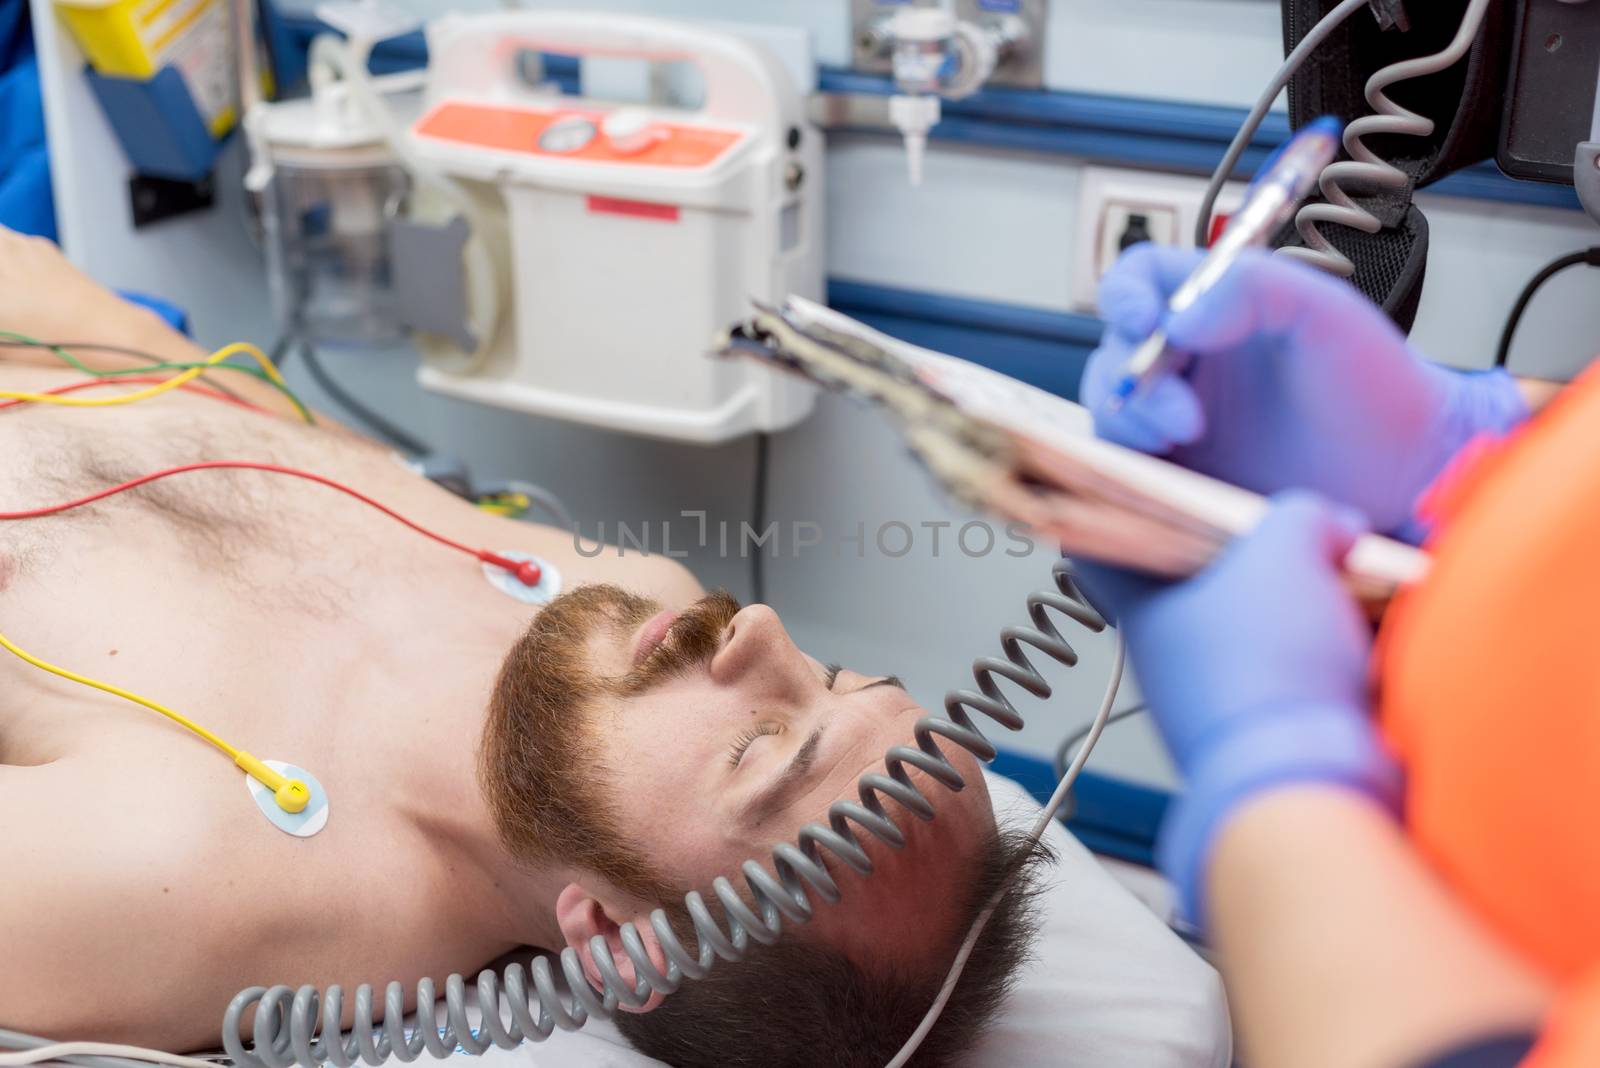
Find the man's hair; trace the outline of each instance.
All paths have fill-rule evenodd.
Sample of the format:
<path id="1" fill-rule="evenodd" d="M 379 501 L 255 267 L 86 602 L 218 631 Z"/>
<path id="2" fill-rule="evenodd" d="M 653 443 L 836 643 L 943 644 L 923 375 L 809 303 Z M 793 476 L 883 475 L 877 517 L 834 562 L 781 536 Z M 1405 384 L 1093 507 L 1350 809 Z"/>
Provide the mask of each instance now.
<path id="1" fill-rule="evenodd" d="M 918 965 L 857 963 L 840 950 L 805 939 L 805 928 L 789 932 L 775 945 L 756 948 L 744 962 L 719 962 L 705 979 L 688 981 L 651 1013 L 619 1013 L 614 1022 L 639 1051 L 679 1068 L 882 1068 L 908 1039 L 937 997 L 959 944 L 987 903 L 1000 895 L 943 1012 L 909 1063 L 917 1068 L 953 1066 L 988 1028 L 1029 955 L 1037 924 L 1038 867 L 1053 858 L 1046 847 L 1019 833 L 995 832 L 981 850 L 957 918 L 956 932 Z"/>

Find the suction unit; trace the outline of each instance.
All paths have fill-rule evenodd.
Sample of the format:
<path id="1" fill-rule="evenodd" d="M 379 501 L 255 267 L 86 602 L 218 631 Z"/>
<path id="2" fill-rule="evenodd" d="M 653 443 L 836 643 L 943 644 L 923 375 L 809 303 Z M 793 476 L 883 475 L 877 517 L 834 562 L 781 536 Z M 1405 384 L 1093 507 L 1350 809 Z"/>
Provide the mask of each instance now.
<path id="1" fill-rule="evenodd" d="M 766 369 L 707 359 L 711 339 L 755 300 L 776 303 L 788 295 L 823 296 L 823 143 L 784 67 L 762 47 L 730 34 L 653 18 L 561 12 L 514 11 L 440 17 L 426 28 L 430 56 L 423 112 L 410 127 L 408 154 L 467 190 L 505 277 L 504 311 L 489 337 L 437 329 L 414 335 L 425 358 L 419 381 L 428 389 L 479 403 L 668 439 L 709 444 L 793 425 L 813 407 L 811 386 L 782 379 Z M 703 88 L 697 107 L 621 104 L 562 93 L 536 77 L 548 55 L 643 61 L 657 77 L 692 66 Z M 448 275 L 462 257 L 435 237 L 412 252 L 397 246 L 397 282 L 420 304 L 463 291 Z M 448 309 L 435 309 L 435 320 L 449 322 Z M 427 285 L 430 267 L 446 276 Z"/>

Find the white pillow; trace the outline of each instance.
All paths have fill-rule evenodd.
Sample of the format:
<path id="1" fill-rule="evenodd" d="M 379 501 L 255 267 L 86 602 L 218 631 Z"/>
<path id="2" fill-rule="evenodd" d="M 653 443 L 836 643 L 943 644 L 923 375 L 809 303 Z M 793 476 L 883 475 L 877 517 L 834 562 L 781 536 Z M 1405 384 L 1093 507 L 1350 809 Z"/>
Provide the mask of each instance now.
<path id="1" fill-rule="evenodd" d="M 1227 1068 L 1231 1061 L 1231 1029 L 1219 975 L 1099 863 L 1058 821 L 1044 835 L 1060 860 L 1043 873 L 1048 887 L 1040 899 L 1042 924 L 1034 956 L 991 1029 L 968 1059 L 975 1068 L 1034 1065 L 1148 1068 Z M 1042 808 L 1023 788 L 1010 780 L 987 774 L 989 788 L 1001 825 L 1027 828 Z"/>
<path id="2" fill-rule="evenodd" d="M 1227 1068 L 1231 1061 L 1231 1035 L 1222 985 L 1215 971 L 1101 866 L 1092 854 L 1057 822 L 1045 834 L 1060 860 L 1042 873 L 1047 885 L 1039 900 L 1042 924 L 1034 956 L 992 1027 L 967 1060 L 975 1068 L 1079 1065 L 1109 1068 Z M 578 1033 L 555 1032 L 549 1040 L 506 1052 L 492 1049 L 477 1062 L 511 1058 L 499 1068 L 566 1068 L 575 1064 L 605 1068 L 649 1068 L 662 1063 L 629 1049 L 610 1021 L 593 1021 Z M 1013 781 L 985 773 L 998 818 L 1004 826 L 1029 826 L 1041 810 L 1037 802 Z"/>

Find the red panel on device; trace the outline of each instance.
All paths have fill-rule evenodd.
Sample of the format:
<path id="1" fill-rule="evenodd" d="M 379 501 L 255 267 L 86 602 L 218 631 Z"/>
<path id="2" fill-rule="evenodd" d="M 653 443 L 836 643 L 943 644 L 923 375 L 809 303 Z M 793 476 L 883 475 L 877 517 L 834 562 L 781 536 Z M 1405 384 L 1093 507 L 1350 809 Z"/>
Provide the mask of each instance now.
<path id="1" fill-rule="evenodd" d="M 677 205 L 633 200 L 602 196 L 591 195 L 587 197 L 587 209 L 593 213 L 612 214 L 674 222 L 678 221 L 679 209 Z"/>
<path id="2" fill-rule="evenodd" d="M 419 135 L 470 146 L 521 153 L 542 158 L 563 158 L 581 162 L 696 168 L 714 163 L 744 136 L 739 131 L 657 122 L 651 127 L 661 136 L 655 143 L 640 151 L 625 155 L 614 150 L 602 134 L 581 149 L 565 153 L 549 152 L 538 147 L 539 137 L 555 120 L 579 116 L 600 123 L 607 112 L 591 109 L 569 108 L 547 110 L 446 102 L 433 109 L 415 124 L 414 130 Z"/>
<path id="3" fill-rule="evenodd" d="M 1207 237 L 1207 247 L 1214 245 L 1231 220 L 1231 213 L 1215 212 L 1211 218 L 1209 230 Z"/>

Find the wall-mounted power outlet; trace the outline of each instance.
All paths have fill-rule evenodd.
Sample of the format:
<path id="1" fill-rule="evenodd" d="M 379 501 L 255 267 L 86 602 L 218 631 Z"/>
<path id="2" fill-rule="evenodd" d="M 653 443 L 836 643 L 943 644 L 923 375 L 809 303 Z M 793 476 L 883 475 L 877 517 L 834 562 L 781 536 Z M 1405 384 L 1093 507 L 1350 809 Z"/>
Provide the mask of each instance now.
<path id="1" fill-rule="evenodd" d="M 1096 270 L 1101 271 L 1111 264 L 1122 251 L 1135 244 L 1147 241 L 1165 245 L 1182 244 L 1179 228 L 1179 209 L 1172 203 L 1107 200 L 1099 216 L 1097 227 Z"/>
<path id="2" fill-rule="evenodd" d="M 1206 185 L 1204 179 L 1150 172 L 1091 167 L 1084 169 L 1080 186 L 1071 298 L 1072 306 L 1081 311 L 1094 312 L 1099 279 L 1125 249 L 1142 241 L 1192 248 L 1195 225 Z M 1217 213 L 1227 213 L 1236 205 L 1243 191 L 1243 183 L 1228 183 L 1218 200 Z"/>

